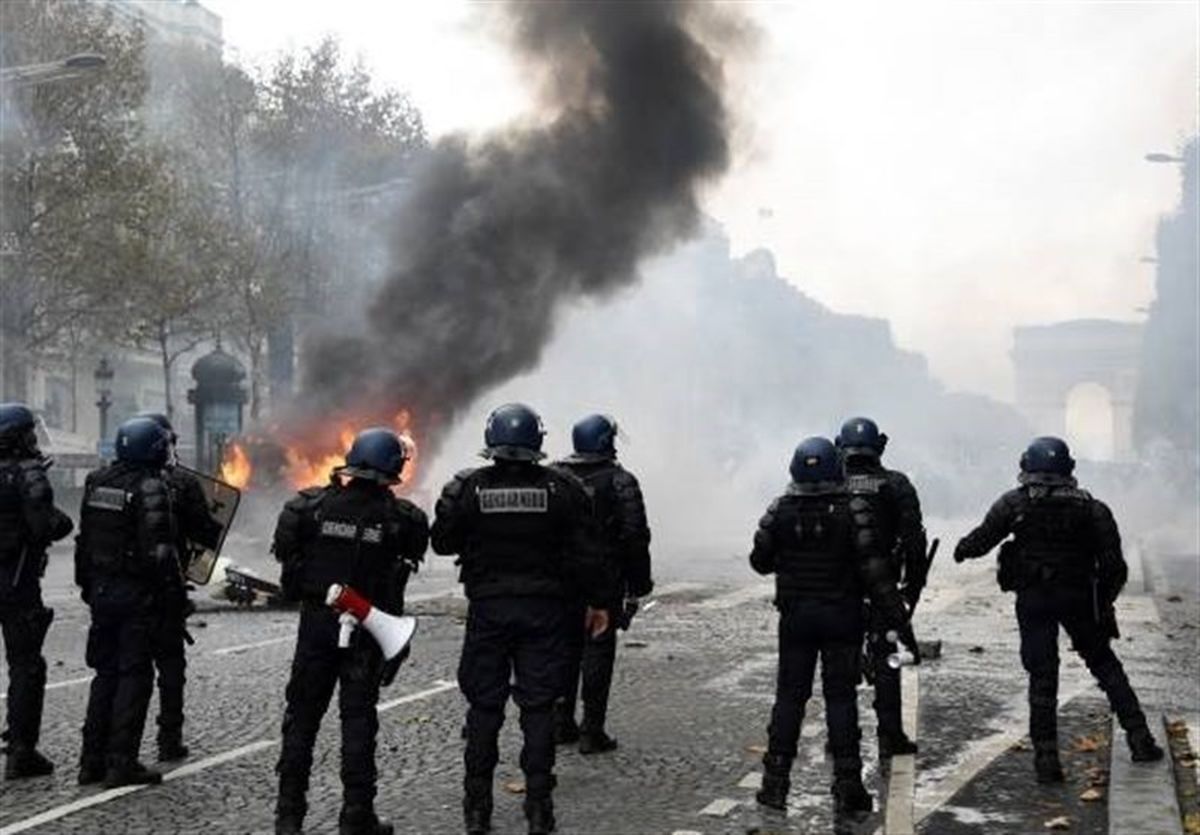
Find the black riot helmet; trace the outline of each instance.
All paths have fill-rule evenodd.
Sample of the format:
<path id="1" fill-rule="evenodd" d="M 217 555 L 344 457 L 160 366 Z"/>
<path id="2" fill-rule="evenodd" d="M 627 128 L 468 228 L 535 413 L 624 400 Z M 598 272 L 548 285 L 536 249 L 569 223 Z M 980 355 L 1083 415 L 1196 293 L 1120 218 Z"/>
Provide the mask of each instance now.
<path id="1" fill-rule="evenodd" d="M 790 466 L 790 473 L 794 482 L 798 484 L 808 484 L 820 482 L 835 482 L 844 480 L 841 456 L 835 444 L 825 437 L 814 436 L 803 440 L 796 448 Z"/>
<path id="2" fill-rule="evenodd" d="M 409 457 L 409 451 L 405 442 L 392 430 L 381 427 L 374 427 L 363 430 L 357 434 L 345 458 L 345 465 L 338 471 L 355 478 L 362 478 L 386 484 L 398 483 L 405 464 Z"/>
<path id="3" fill-rule="evenodd" d="M 36 419 L 32 410 L 23 403 L 11 402 L 9 403 L 0 403 L 0 451 L 9 451 L 32 452 L 37 450 L 36 428 Z"/>
<path id="4" fill-rule="evenodd" d="M 169 418 L 164 413 L 156 412 L 142 412 L 136 416 L 150 419 L 154 421 L 164 430 L 168 433 L 172 445 L 178 444 L 178 437 Z"/>
<path id="5" fill-rule="evenodd" d="M 844 422 L 836 438 L 836 445 L 844 455 L 867 455 L 878 457 L 882 455 L 887 445 L 888 436 L 880 431 L 874 420 L 866 417 L 852 417 Z"/>
<path id="6" fill-rule="evenodd" d="M 575 424 L 572 431 L 572 441 L 576 459 L 607 460 L 616 458 L 615 441 L 618 431 L 617 423 L 611 416 L 600 414 L 594 414 L 586 417 Z"/>
<path id="7" fill-rule="evenodd" d="M 1075 462 L 1071 456 L 1068 445 L 1061 439 L 1053 436 L 1042 436 L 1032 440 L 1019 461 L 1022 473 L 1069 476 L 1074 472 Z"/>
<path id="8" fill-rule="evenodd" d="M 540 416 L 528 406 L 518 403 L 501 405 L 491 413 L 487 421 L 484 434 L 485 448 L 482 453 L 483 457 L 498 460 L 533 462 L 543 458 L 544 454 L 541 450 L 545 433 Z"/>
<path id="9" fill-rule="evenodd" d="M 162 467 L 167 463 L 170 453 L 170 435 L 157 421 L 147 417 L 134 417 L 124 422 L 118 427 L 115 444 L 117 461 L 147 466 Z"/>

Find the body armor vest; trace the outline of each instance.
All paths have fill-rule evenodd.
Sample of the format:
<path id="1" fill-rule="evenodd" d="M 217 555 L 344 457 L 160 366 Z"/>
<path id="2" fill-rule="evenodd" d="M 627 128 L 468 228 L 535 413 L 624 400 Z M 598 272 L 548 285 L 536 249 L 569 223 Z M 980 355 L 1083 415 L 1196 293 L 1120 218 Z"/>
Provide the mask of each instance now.
<path id="1" fill-rule="evenodd" d="M 90 567 L 99 574 L 110 575 L 123 574 L 138 575 L 150 570 L 149 559 L 140 553 L 138 538 L 139 487 L 148 474 L 142 471 L 117 464 L 96 472 L 88 479 L 81 509 L 81 534 L 84 538 Z"/>
<path id="2" fill-rule="evenodd" d="M 1096 573 L 1090 494 L 1073 487 L 1039 487 L 1024 488 L 1026 496 L 1014 526 L 1014 546 L 1022 566 L 1022 573 L 1028 581 L 1035 584 L 1065 580 L 1075 582 L 1085 581 Z"/>
<path id="3" fill-rule="evenodd" d="M 472 518 L 470 539 L 463 559 L 464 581 L 469 584 L 504 578 L 527 579 L 531 588 L 562 584 L 564 568 L 564 551 L 571 524 L 559 477 L 542 467 L 511 467 L 493 466 L 477 470 L 470 479 L 463 499 Z"/>
<path id="4" fill-rule="evenodd" d="M 855 566 L 850 516 L 846 497 L 842 495 L 785 496 L 776 511 L 774 530 L 777 538 L 777 581 L 780 592 L 798 596 L 837 598 L 854 594 L 858 575 Z"/>
<path id="5" fill-rule="evenodd" d="M 305 538 L 302 550 L 303 585 L 312 588 L 325 588 L 334 583 L 349 585 L 386 608 L 391 602 L 385 599 L 391 590 L 389 584 L 398 561 L 399 515 L 393 506 L 391 492 L 330 485 L 313 505 L 311 535 Z"/>
<path id="6" fill-rule="evenodd" d="M 23 546 L 22 493 L 23 470 L 18 460 L 5 460 L 0 463 L 0 563 L 17 562 Z"/>

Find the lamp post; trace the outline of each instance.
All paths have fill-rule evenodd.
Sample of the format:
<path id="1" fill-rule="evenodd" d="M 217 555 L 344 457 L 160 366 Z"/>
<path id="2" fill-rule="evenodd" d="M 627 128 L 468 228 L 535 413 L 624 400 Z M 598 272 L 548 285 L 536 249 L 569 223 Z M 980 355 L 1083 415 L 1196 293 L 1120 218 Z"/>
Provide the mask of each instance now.
<path id="1" fill-rule="evenodd" d="M 114 377 L 114 372 L 107 357 L 101 357 L 94 371 L 94 377 L 97 395 L 96 405 L 99 415 L 99 441 L 102 447 L 108 436 L 108 412 L 112 404 L 111 393 L 111 384 Z"/>

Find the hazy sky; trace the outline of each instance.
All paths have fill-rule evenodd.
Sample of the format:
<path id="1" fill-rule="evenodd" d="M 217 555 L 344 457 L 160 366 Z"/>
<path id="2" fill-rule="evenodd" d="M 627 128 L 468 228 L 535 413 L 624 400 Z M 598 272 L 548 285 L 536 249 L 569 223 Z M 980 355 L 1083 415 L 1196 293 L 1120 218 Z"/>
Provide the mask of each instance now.
<path id="1" fill-rule="evenodd" d="M 1153 269 L 1138 259 L 1152 254 L 1155 219 L 1177 201 L 1178 171 L 1142 160 L 1146 151 L 1171 150 L 1196 129 L 1200 2 L 986 3 L 845 3 L 741 4 L 761 25 L 762 41 L 751 65 L 731 68 L 741 115 L 736 168 L 707 199 L 708 211 L 727 226 L 738 252 L 765 245 L 775 252 L 780 270 L 802 289 L 838 310 L 888 317 L 900 345 L 925 353 L 935 374 L 951 387 L 1011 396 L 1011 326 L 1093 316 L 1133 319 L 1153 295 Z M 525 91 L 500 42 L 468 4 L 451 0 L 394 3 L 374 0 L 202 0 L 224 17 L 227 43 L 236 57 L 254 64 L 333 32 L 383 80 L 408 91 L 423 112 L 431 133 L 485 129 L 516 116 L 529 106 Z"/>

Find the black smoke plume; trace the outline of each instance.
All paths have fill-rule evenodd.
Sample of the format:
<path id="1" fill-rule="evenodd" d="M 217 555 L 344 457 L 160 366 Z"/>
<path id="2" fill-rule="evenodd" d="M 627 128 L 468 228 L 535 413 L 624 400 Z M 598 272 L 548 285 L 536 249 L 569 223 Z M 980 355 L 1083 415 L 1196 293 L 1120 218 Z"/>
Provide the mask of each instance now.
<path id="1" fill-rule="evenodd" d="M 708 4 L 684 2 L 515 2 L 504 6 L 515 49 L 544 87 L 538 124 L 513 128 L 479 139 L 455 135 L 436 144 L 419 168 L 394 233 L 392 270 L 371 303 L 361 331 L 316 339 L 305 356 L 303 398 L 317 415 L 342 414 L 386 422 L 401 408 L 411 411 L 419 441 L 428 448 L 456 416 L 485 390 L 535 366 L 553 331 L 556 310 L 573 298 L 603 295 L 637 280 L 638 262 L 690 236 L 699 224 L 698 189 L 728 167 L 730 117 L 724 100 L 721 59 L 707 44 L 738 29 L 712 20 Z"/>

